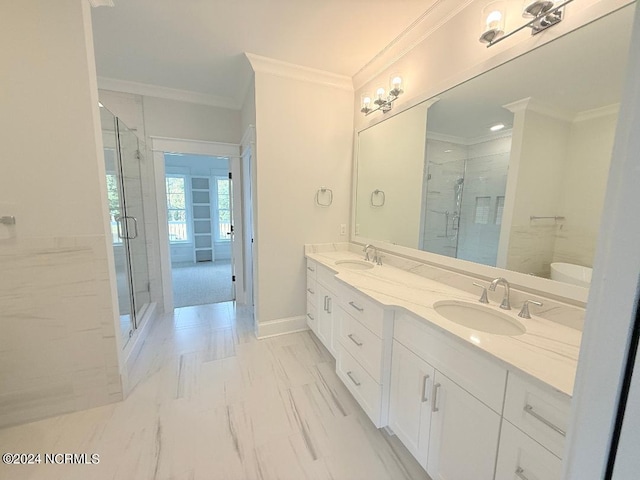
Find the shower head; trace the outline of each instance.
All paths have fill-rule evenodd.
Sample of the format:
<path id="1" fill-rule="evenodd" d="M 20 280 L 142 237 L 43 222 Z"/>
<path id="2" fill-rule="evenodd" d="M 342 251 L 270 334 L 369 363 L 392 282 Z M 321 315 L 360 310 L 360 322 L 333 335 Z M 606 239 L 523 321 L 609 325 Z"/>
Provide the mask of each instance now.
<path id="1" fill-rule="evenodd" d="M 464 177 L 459 177 L 456 181 L 456 185 L 462 185 L 464 182 Z"/>

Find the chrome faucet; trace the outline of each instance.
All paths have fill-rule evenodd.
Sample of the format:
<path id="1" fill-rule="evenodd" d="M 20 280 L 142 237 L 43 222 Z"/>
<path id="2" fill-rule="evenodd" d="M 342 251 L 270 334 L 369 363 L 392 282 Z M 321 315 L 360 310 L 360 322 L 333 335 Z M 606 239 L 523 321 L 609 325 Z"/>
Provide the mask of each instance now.
<path id="1" fill-rule="evenodd" d="M 506 279 L 502 277 L 498 277 L 492 281 L 489 287 L 489 291 L 495 291 L 498 284 L 502 284 L 504 286 L 505 292 L 502 302 L 500 306 L 501 309 L 509 310 L 511 309 L 510 302 L 510 284 Z"/>
<path id="2" fill-rule="evenodd" d="M 375 247 L 371 244 L 367 244 L 363 249 L 363 251 L 365 254 L 365 261 L 370 261 L 369 251 L 368 253 L 369 248 L 374 248 L 374 252 L 375 251 Z"/>

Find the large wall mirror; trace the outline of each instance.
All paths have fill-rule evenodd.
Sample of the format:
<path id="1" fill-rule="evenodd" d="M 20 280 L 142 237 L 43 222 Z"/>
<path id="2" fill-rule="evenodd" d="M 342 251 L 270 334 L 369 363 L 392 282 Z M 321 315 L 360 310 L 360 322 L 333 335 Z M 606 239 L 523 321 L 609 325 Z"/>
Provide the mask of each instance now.
<path id="1" fill-rule="evenodd" d="M 634 5 L 630 5 L 485 73 L 359 132 L 358 137 L 354 241 L 377 241 L 588 287 L 602 211 L 628 52 Z"/>

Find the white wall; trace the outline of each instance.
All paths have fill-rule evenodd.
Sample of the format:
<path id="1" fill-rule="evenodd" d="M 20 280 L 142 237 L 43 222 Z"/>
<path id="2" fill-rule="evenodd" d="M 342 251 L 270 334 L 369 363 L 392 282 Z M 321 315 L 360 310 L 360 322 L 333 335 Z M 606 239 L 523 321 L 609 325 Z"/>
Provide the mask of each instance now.
<path id="1" fill-rule="evenodd" d="M 255 72 L 256 124 L 256 160 L 254 201 L 255 205 L 255 260 L 257 264 L 256 316 L 261 334 L 266 333 L 263 323 L 286 319 L 303 327 L 306 306 L 304 244 L 309 243 L 347 241 L 348 237 L 340 235 L 340 224 L 348 225 L 350 206 L 352 144 L 353 125 L 352 121 L 353 93 L 348 82 L 341 78 L 336 79 L 349 87 L 331 85 L 314 80 L 315 72 L 301 71 L 302 78 L 296 76 L 298 71 L 295 67 L 259 60 L 252 63 Z M 327 208 L 316 206 L 314 199 L 316 192 L 322 185 L 333 190 L 333 205 Z M 318 73 L 321 82 L 324 77 Z"/>
<path id="2" fill-rule="evenodd" d="M 0 180 L 0 215 L 16 215 L 16 226 L 0 228 L 0 312 L 2 328 L 0 339 L 0 426 L 92 407 L 120 400 L 122 393 L 118 364 L 118 350 L 114 327 L 116 318 L 115 279 L 106 207 L 106 187 L 89 5 L 81 0 L 3 2 L 2 17 L 8 20 L 0 31 L 0 41 L 5 47 L 2 52 L 3 88 L 0 97 L 0 133 L 4 150 Z"/>
<path id="3" fill-rule="evenodd" d="M 228 143 L 239 143 L 242 135 L 240 122 L 241 116 L 239 110 L 234 110 L 174 100 L 145 96 L 143 100 L 147 135 L 176 138 L 203 140 Z"/>
<path id="4" fill-rule="evenodd" d="M 423 187 L 428 103 L 424 103 L 363 131 L 358 134 L 358 157 L 360 161 L 358 172 L 357 210 L 355 219 L 357 232 L 367 238 L 383 239 L 388 242 L 418 248 L 420 233 L 421 202 Z M 384 206 L 371 206 L 371 194 L 377 189 L 384 192 Z M 383 201 L 382 193 L 374 196 L 376 205 Z"/>
<path id="5" fill-rule="evenodd" d="M 514 142 L 509 167 L 517 165 L 517 168 L 510 168 L 507 181 L 509 192 L 505 199 L 505 210 L 510 212 L 510 222 L 504 222 L 503 237 L 508 231 L 508 242 L 505 246 L 502 237 L 500 248 L 507 248 L 506 263 L 498 266 L 511 270 L 549 278 L 549 266 L 552 260 L 556 234 L 560 226 L 554 219 L 529 220 L 531 216 L 563 216 L 560 206 L 567 153 L 570 123 L 527 108 L 514 114 Z"/>
<path id="6" fill-rule="evenodd" d="M 554 246 L 553 261 L 570 263 L 592 267 L 594 259 L 598 232 L 601 223 L 607 179 L 611 162 L 611 156 L 617 121 L 617 108 L 610 109 L 595 116 L 590 115 L 585 118 L 579 117 L 571 126 L 568 142 L 566 169 L 562 184 L 562 193 L 560 201 L 560 211 L 567 217 L 562 229 L 558 230 Z"/>

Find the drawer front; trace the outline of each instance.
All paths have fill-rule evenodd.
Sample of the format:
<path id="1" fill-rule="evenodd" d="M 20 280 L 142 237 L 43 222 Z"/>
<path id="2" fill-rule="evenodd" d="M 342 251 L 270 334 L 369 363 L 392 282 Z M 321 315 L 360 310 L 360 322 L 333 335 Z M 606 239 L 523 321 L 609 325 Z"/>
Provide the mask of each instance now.
<path id="1" fill-rule="evenodd" d="M 504 417 L 521 430 L 550 450 L 558 457 L 563 458 L 565 439 L 571 403 L 570 398 L 565 395 L 527 380 L 510 372 L 507 384 L 507 390 L 505 404 Z"/>
<path id="2" fill-rule="evenodd" d="M 316 274 L 318 266 L 316 262 L 312 260 L 308 259 L 307 259 L 306 263 L 306 267 L 307 279 L 312 279 L 310 280 L 316 281 Z"/>
<path id="3" fill-rule="evenodd" d="M 374 379 L 378 383 L 382 383 L 381 379 L 382 359 L 383 351 L 382 340 L 343 310 L 343 307 L 340 307 L 333 313 L 339 316 L 340 334 L 340 342 L 345 349 L 361 364 Z"/>
<path id="4" fill-rule="evenodd" d="M 381 387 L 351 355 L 340 345 L 338 349 L 338 358 L 336 364 L 336 372 L 351 393 L 378 429 L 381 427 L 381 400 L 382 392 Z"/>
<path id="5" fill-rule="evenodd" d="M 382 339 L 383 336 L 383 327 L 384 309 L 364 295 L 360 294 L 349 288 L 341 286 L 337 294 L 341 305 L 346 312 L 359 321 L 372 332 Z"/>
<path id="6" fill-rule="evenodd" d="M 507 371 L 490 359 L 459 342 L 448 338 L 444 334 L 437 331 L 423 321 L 404 313 L 396 316 L 394 327 L 394 338 L 425 361 L 431 364 L 460 386 L 499 414 L 502 413 Z"/>
<path id="7" fill-rule="evenodd" d="M 308 278 L 307 279 L 307 285 L 306 290 L 307 302 L 313 304 L 317 306 L 318 302 L 317 301 L 317 284 L 315 280 Z"/>
<path id="8" fill-rule="evenodd" d="M 321 265 L 316 265 L 316 281 L 321 284 L 322 284 L 334 293 L 336 288 L 335 285 L 336 282 L 335 277 L 335 272 Z"/>
<path id="9" fill-rule="evenodd" d="M 495 480 L 562 480 L 562 461 L 535 441 L 507 421 L 503 421 L 502 425 Z"/>
<path id="10" fill-rule="evenodd" d="M 317 309 L 314 303 L 308 302 L 307 303 L 306 320 L 307 324 L 312 331 L 317 334 L 317 328 L 318 322 Z"/>

